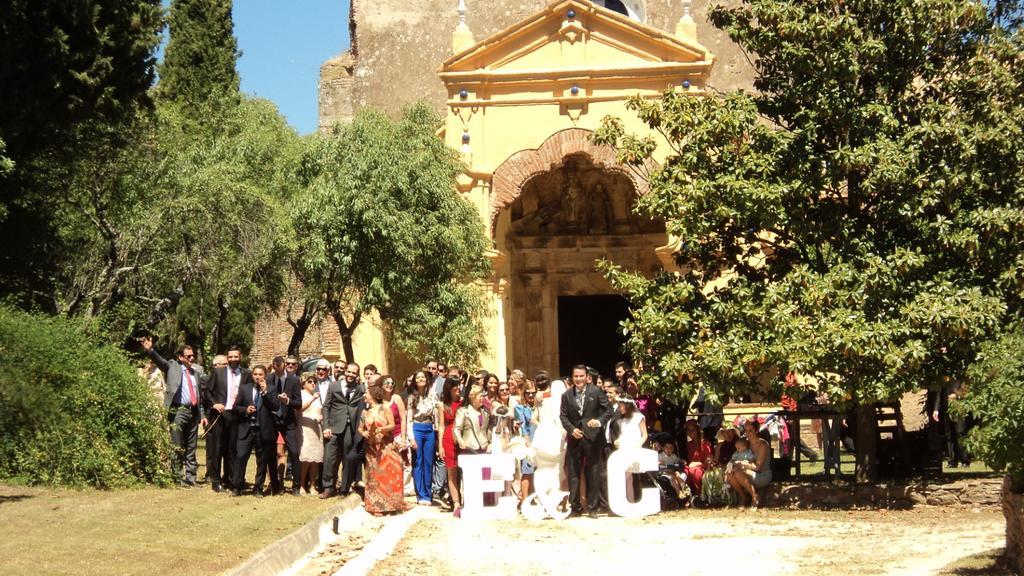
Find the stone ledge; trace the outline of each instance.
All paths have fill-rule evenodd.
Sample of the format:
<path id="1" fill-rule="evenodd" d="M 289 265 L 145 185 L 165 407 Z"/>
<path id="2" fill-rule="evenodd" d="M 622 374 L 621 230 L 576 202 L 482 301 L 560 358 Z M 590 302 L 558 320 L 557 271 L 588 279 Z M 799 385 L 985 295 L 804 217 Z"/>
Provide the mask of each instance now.
<path id="1" fill-rule="evenodd" d="M 274 576 L 282 573 L 311 552 L 318 549 L 331 538 L 334 532 L 336 518 L 343 513 L 360 505 L 362 501 L 357 494 L 350 494 L 337 505 L 313 519 L 292 533 L 272 543 L 260 550 L 239 566 L 224 572 L 225 576 Z"/>
<path id="2" fill-rule="evenodd" d="M 768 507 L 818 509 L 823 508 L 882 508 L 905 509 L 920 505 L 996 508 L 1001 505 L 1002 478 L 981 478 L 945 482 L 925 481 L 859 486 L 843 484 L 813 483 L 774 483 L 762 491 L 762 502 Z"/>

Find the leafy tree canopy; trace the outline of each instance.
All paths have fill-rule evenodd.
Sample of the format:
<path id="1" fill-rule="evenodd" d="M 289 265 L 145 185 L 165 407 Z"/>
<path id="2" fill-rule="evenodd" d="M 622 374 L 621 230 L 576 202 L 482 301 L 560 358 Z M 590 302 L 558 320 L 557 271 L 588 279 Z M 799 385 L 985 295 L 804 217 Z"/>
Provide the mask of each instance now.
<path id="1" fill-rule="evenodd" d="M 953 408 L 959 413 L 958 417 L 972 417 L 976 425 L 969 434 L 967 445 L 969 451 L 995 470 L 1006 470 L 1015 481 L 1014 489 L 1019 493 L 1024 491 L 1024 451 L 1020 450 L 1024 442 L 1024 374 L 1024 325 L 1017 323 L 1000 337 L 985 344 L 979 354 L 979 360 L 968 370 L 969 384 L 968 393 Z"/>
<path id="2" fill-rule="evenodd" d="M 174 103 L 160 101 L 156 117 L 138 125 L 128 146 L 94 147 L 90 156 L 70 168 L 67 201 L 55 214 L 62 245 L 68 246 L 68 258 L 61 263 L 60 290 L 54 296 L 57 308 L 65 313 L 102 317 L 114 341 L 120 341 L 139 329 L 156 329 L 174 344 L 186 340 L 203 351 L 219 350 L 228 343 L 250 344 L 254 319 L 264 304 L 276 304 L 281 292 L 284 255 L 289 251 L 288 218 L 282 203 L 291 194 L 301 141 L 269 101 L 246 98 L 235 108 L 210 107 L 202 128 L 190 121 L 190 114 Z"/>
<path id="3" fill-rule="evenodd" d="M 679 241 L 676 259 L 683 271 L 649 280 L 608 262 L 603 265 L 612 281 L 632 296 L 635 318 L 625 323 L 630 351 L 644 363 L 649 384 L 682 396 L 699 380 L 725 396 L 761 389 L 767 379 L 779 393 L 786 371 L 816 376 L 834 401 L 865 404 L 892 399 L 904 391 L 963 377 L 982 344 L 1020 314 L 1024 283 L 1024 188 L 1022 182 L 1021 36 L 1000 26 L 982 3 L 951 0 L 745 0 L 733 7 L 714 7 L 709 18 L 752 56 L 758 93 L 701 98 L 670 91 L 659 101 L 631 100 L 629 106 L 666 139 L 672 151 L 651 177 L 651 191 L 638 204 L 641 211 L 667 220 L 669 233 Z M 619 123 L 610 118 L 595 139 L 620 146 L 620 160 L 638 165 L 654 150 L 653 138 L 627 138 Z"/>
<path id="4" fill-rule="evenodd" d="M 0 87 L 0 138 L 6 141 L 9 153 L 17 162 L 42 149 L 58 149 L 81 122 L 92 120 L 117 122 L 134 114 L 134 105 L 148 101 L 146 94 L 154 79 L 155 52 L 163 23 L 160 0 L 94 0 L 71 2 L 59 0 L 9 0 L 0 11 Z"/>
<path id="5" fill-rule="evenodd" d="M 394 121 L 379 112 L 363 108 L 350 125 L 339 127 L 335 134 L 316 136 L 302 163 L 303 190 L 290 203 L 299 247 L 293 267 L 298 278 L 314 298 L 323 298 L 341 333 L 346 355 L 354 360 L 351 339 L 354 329 L 372 312 L 376 312 L 390 329 L 398 346 L 409 352 L 442 353 L 447 358 L 474 357 L 484 345 L 477 320 L 482 312 L 480 294 L 459 285 L 480 278 L 487 272 L 483 226 L 474 208 L 457 194 L 454 180 L 462 167 L 456 155 L 434 134 L 440 120 L 422 102 L 407 109 L 400 120 Z M 435 314 L 445 314 L 448 326 Z"/>

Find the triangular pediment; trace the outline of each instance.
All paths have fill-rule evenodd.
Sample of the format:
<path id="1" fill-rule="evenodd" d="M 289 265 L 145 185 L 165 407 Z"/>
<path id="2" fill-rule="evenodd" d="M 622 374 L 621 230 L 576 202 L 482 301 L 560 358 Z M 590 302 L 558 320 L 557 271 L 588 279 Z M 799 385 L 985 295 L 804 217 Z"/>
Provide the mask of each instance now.
<path id="1" fill-rule="evenodd" d="M 559 0 L 548 5 L 545 9 L 451 57 L 442 64 L 441 73 L 478 73 L 486 76 L 560 70 L 602 75 L 684 64 L 711 64 L 714 58 L 706 48 L 694 42 L 686 42 L 668 33 L 645 25 L 585 0 Z"/>

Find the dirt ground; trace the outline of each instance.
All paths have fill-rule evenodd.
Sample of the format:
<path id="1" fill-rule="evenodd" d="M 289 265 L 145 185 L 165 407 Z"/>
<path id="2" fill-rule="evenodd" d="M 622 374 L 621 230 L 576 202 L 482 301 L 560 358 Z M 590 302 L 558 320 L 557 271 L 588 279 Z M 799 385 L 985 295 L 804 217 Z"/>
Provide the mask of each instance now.
<path id="1" fill-rule="evenodd" d="M 924 507 L 908 511 L 881 511 L 691 510 L 665 513 L 642 519 L 628 520 L 616 517 L 584 518 L 534 523 L 521 519 L 504 522 L 463 521 L 433 509 L 414 509 L 412 518 L 393 517 L 361 524 L 350 540 L 355 546 L 338 546 L 334 562 L 326 558 L 306 574 L 440 575 L 465 574 L 577 574 L 626 576 L 638 569 L 661 569 L 690 576 L 732 574 L 855 574 L 900 575 L 957 574 L 948 567 L 963 558 L 1003 547 L 1004 522 L 1000 511 Z M 365 568 L 357 567 L 360 550 L 376 534 L 385 535 L 390 523 L 399 528 L 394 549 L 374 556 L 375 563 L 362 562 Z"/>

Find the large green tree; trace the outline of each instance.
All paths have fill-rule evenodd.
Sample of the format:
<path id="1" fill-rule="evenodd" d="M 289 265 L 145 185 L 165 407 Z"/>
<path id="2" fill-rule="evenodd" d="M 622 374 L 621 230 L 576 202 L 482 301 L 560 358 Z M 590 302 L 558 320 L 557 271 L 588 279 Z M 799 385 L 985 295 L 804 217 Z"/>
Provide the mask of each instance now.
<path id="1" fill-rule="evenodd" d="M 154 79 L 155 50 L 159 42 L 162 22 L 160 0 L 11 0 L 0 5 L 0 139 L 6 146 L 0 161 L 14 170 L 0 171 L 0 216 L 7 214 L 0 228 L 0 294 L 13 297 L 22 305 L 51 309 L 56 267 L 63 259 L 63 248 L 57 241 L 51 213 L 64 194 L 63 168 L 89 150 L 88 136 L 128 121 L 149 104 L 147 93 Z"/>
<path id="2" fill-rule="evenodd" d="M 483 347 L 479 320 L 483 310 L 482 299 L 471 283 L 486 274 L 484 227 L 472 206 L 457 194 L 455 178 L 463 168 L 457 155 L 434 134 L 440 120 L 422 103 L 408 108 L 398 122 L 370 109 L 361 110 L 351 124 L 339 127 L 335 133 L 315 137 L 303 162 L 302 191 L 295 196 L 291 205 L 298 247 L 292 268 L 310 298 L 322 300 L 341 333 L 345 356 L 355 361 L 352 340 L 356 328 L 376 311 L 399 348 L 411 353 L 441 354 L 452 359 L 474 357 Z"/>
<path id="3" fill-rule="evenodd" d="M 291 194 L 301 141 L 269 101 L 245 98 L 232 109 L 213 105 L 202 128 L 176 103 L 159 101 L 156 116 L 139 122 L 128 146 L 94 147 L 87 157 L 70 168 L 65 202 L 52 215 L 67 257 L 59 268 L 60 290 L 55 293 L 55 308 L 63 313 L 100 318 L 114 341 L 122 341 L 138 330 L 156 330 L 174 344 L 187 340 L 204 352 L 222 350 L 228 343 L 251 344 L 254 319 L 268 305 L 275 305 L 280 298 L 289 240 L 283 202 Z"/>
<path id="4" fill-rule="evenodd" d="M 605 268 L 615 285 L 631 293 L 635 317 L 625 324 L 631 350 L 647 369 L 648 381 L 682 394 L 701 380 L 724 397 L 762 388 L 766 380 L 777 394 L 788 371 L 816 376 L 835 403 L 860 405 L 858 474 L 861 481 L 874 477 L 872 403 L 896 399 L 902 392 L 963 377 L 982 344 L 1020 313 L 1024 270 L 1024 205 L 1020 36 L 1000 25 L 983 3 L 954 0 L 745 0 L 732 7 L 714 7 L 709 19 L 751 55 L 758 92 L 696 98 L 670 91 L 659 101 L 632 100 L 629 106 L 667 141 L 673 150 L 651 177 L 651 192 L 637 203 L 642 211 L 668 220 L 668 232 L 680 241 L 676 258 L 683 271 L 649 280 L 606 262 Z M 609 120 L 596 139 L 620 146 L 620 159 L 637 165 L 653 151 L 654 139 L 626 137 L 617 121 Z"/>

